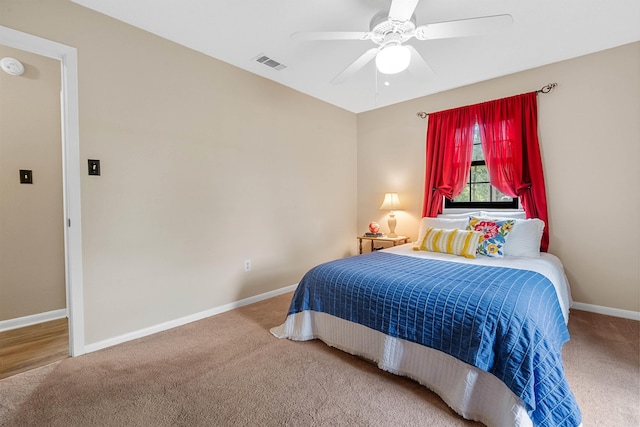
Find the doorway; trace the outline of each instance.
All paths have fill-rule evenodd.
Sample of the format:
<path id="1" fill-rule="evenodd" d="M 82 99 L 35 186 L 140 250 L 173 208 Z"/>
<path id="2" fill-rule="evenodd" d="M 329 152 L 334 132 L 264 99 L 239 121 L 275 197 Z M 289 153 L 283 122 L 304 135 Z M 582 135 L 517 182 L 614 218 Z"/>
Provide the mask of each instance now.
<path id="1" fill-rule="evenodd" d="M 22 50 L 59 61 L 61 82 L 60 95 L 60 117 L 62 141 L 62 177 L 65 281 L 65 293 L 67 316 L 69 320 L 69 354 L 74 357 L 84 353 L 84 328 L 81 229 L 80 202 L 80 177 L 77 70 L 77 52 L 74 48 L 8 28 L 0 26 L 0 45 Z"/>
<path id="2" fill-rule="evenodd" d="M 43 363 L 67 357 L 69 353 L 68 337 L 63 344 L 62 339 L 68 333 L 48 327 L 45 339 L 37 331 L 52 320 L 67 323 L 64 245 L 64 226 L 62 184 L 62 158 L 60 96 L 61 88 L 60 61 L 0 44 L 0 54 L 2 69 L 0 73 L 0 343 L 0 377 L 6 376 L 39 366 Z M 30 351 L 24 352 L 19 350 L 26 347 Z"/>

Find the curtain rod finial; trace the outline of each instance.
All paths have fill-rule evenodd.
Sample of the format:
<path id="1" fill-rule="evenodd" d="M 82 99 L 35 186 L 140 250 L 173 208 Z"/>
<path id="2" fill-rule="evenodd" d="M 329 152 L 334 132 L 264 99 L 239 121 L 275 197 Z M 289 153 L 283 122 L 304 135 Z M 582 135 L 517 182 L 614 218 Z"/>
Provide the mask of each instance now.
<path id="1" fill-rule="evenodd" d="M 545 94 L 551 92 L 557 85 L 557 83 L 550 83 L 548 84 L 536 92 L 540 93 L 544 93 Z"/>
<path id="2" fill-rule="evenodd" d="M 422 112 L 418 112 L 417 115 L 418 117 L 423 119 L 427 117 L 428 115 L 428 113 L 421 111 Z"/>

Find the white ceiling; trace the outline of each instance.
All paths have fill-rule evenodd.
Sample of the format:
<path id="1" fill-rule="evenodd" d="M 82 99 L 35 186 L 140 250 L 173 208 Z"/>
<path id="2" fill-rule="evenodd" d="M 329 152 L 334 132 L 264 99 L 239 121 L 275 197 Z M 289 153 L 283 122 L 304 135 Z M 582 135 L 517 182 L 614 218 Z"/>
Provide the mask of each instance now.
<path id="1" fill-rule="evenodd" d="M 77 3 L 200 52 L 350 111 L 357 113 L 614 47 L 640 40 L 640 0 L 420 0 L 415 12 L 417 25 L 499 14 L 511 14 L 514 22 L 511 27 L 499 33 L 477 37 L 420 41 L 413 39 L 407 42 L 415 47 L 435 72 L 433 76 L 417 78 L 406 72 L 389 76 L 377 73 L 373 60 L 345 83 L 332 84 L 331 80 L 368 49 L 375 47 L 372 41 L 292 41 L 290 34 L 300 31 L 369 31 L 369 20 L 379 11 L 389 8 L 390 0 L 142 0 L 72 0 Z M 285 69 L 278 71 L 252 60 L 261 53 L 285 65 Z"/>

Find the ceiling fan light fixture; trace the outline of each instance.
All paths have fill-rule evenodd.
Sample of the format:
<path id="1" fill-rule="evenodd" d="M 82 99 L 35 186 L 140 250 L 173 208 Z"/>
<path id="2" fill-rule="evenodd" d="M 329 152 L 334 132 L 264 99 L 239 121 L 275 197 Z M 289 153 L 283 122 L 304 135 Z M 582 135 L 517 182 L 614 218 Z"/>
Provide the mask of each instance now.
<path id="1" fill-rule="evenodd" d="M 408 68 L 411 58 L 411 54 L 408 48 L 399 44 L 384 47 L 376 56 L 376 66 L 379 72 L 386 74 L 395 74 L 403 71 Z"/>

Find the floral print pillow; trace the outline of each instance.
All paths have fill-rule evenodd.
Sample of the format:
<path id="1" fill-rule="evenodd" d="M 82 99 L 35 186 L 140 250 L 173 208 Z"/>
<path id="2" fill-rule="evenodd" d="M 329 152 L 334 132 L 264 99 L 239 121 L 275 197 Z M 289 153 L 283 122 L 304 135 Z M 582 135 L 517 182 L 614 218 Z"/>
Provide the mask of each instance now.
<path id="1" fill-rule="evenodd" d="M 515 222 L 513 219 L 499 220 L 475 217 L 471 216 L 466 230 L 471 230 L 481 232 L 484 237 L 478 245 L 478 253 L 490 257 L 500 258 L 504 257 L 503 247 L 509 234 L 513 229 Z"/>

